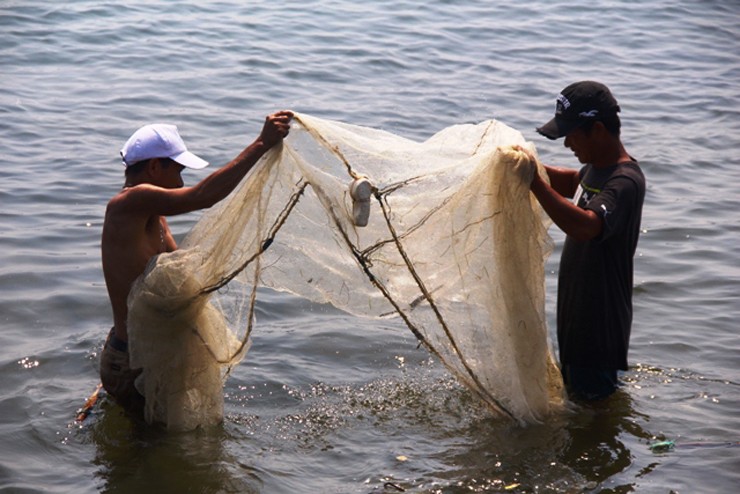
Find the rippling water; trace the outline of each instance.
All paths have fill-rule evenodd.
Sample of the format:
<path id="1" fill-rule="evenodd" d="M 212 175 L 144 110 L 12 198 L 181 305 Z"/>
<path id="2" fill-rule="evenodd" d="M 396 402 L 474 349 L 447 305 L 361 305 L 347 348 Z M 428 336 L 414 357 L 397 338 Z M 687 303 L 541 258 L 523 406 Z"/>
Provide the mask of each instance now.
<path id="1" fill-rule="evenodd" d="M 201 1 L 119 1 L 0 2 L 0 375 L 0 490 L 6 492 L 261 492 L 360 493 L 405 492 L 734 492 L 740 483 L 737 411 L 740 407 L 740 341 L 737 335 L 740 277 L 740 193 L 740 6 L 735 2 L 673 0 L 642 2 L 597 0 L 583 4 L 537 0 L 518 5 L 481 1 Z M 397 323 L 361 320 L 281 294 L 263 292 L 252 350 L 226 383 L 226 424 L 214 430 L 174 435 L 135 427 L 108 402 L 80 428 L 72 423 L 73 414 L 97 383 L 97 354 L 111 319 L 100 267 L 99 238 L 105 204 L 123 182 L 118 150 L 130 133 L 146 121 L 177 122 L 190 148 L 216 164 L 228 161 L 258 133 L 264 115 L 281 107 L 386 130 L 420 140 L 449 125 L 497 118 L 522 131 L 549 163 L 574 166 L 574 159 L 561 144 L 540 138 L 533 129 L 551 116 L 557 91 L 572 81 L 588 78 L 606 82 L 621 102 L 626 149 L 641 162 L 649 182 L 635 273 L 635 323 L 625 388 L 601 408 L 581 410 L 539 426 L 519 428 L 492 418 Z M 558 250 L 548 264 L 548 318 L 552 333 Z M 187 215 L 171 222 L 176 234 L 183 235 L 199 215 Z M 663 439 L 676 441 L 673 450 L 652 451 L 649 445 Z M 186 175 L 192 184 L 207 172 Z M 552 234 L 559 246 L 563 236 L 553 227 Z"/>

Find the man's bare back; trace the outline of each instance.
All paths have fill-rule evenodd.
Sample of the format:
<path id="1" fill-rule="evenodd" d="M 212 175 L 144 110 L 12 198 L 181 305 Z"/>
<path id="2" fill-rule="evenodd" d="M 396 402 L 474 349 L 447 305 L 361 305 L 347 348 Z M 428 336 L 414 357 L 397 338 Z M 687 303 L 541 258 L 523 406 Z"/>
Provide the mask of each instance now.
<path id="1" fill-rule="evenodd" d="M 177 246 L 164 217 L 153 215 L 136 214 L 130 211 L 128 205 L 131 188 L 125 188 L 112 198 L 107 207 L 101 243 L 103 271 L 112 307 L 115 332 L 116 336 L 123 341 L 127 341 L 127 300 L 130 288 L 135 280 L 145 269 L 149 261 L 159 253 L 176 251 Z"/>

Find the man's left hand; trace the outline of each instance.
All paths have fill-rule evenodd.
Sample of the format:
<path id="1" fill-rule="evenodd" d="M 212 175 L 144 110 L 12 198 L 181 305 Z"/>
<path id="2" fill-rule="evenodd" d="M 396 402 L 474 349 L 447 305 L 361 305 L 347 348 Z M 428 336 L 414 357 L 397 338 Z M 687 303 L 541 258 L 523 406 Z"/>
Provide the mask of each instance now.
<path id="1" fill-rule="evenodd" d="M 537 160 L 533 153 L 529 150 L 520 145 L 514 145 L 513 149 L 521 153 L 515 164 L 514 168 L 517 174 L 522 180 L 525 183 L 529 186 L 537 172 Z"/>

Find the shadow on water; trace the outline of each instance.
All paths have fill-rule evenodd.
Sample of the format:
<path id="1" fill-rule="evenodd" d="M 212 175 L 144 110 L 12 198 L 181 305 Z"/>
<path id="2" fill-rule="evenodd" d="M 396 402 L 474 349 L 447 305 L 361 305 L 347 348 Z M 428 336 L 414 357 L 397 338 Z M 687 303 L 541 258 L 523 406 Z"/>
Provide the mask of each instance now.
<path id="1" fill-rule="evenodd" d="M 95 448 L 94 462 L 99 492 L 111 493 L 186 492 L 210 493 L 305 492 L 351 492 L 379 494 L 395 492 L 447 494 L 477 492 L 620 493 L 637 492 L 660 462 L 647 447 L 656 437 L 642 427 L 651 419 L 636 409 L 629 391 L 621 390 L 607 400 L 594 404 L 573 404 L 570 410 L 542 424 L 523 427 L 490 416 L 469 392 L 433 365 L 355 385 L 312 385 L 308 387 L 277 386 L 261 393 L 233 386 L 228 394 L 226 425 L 187 433 L 172 433 L 134 421 L 105 398 L 85 429 Z"/>
<path id="2" fill-rule="evenodd" d="M 631 493 L 636 487 L 632 473 L 635 455 L 631 448 L 649 442 L 653 435 L 641 428 L 640 421 L 645 421 L 649 418 L 635 411 L 630 394 L 620 390 L 608 399 L 592 405 L 584 405 L 568 422 L 565 429 L 569 439 L 558 453 L 559 461 L 567 466 L 585 480 L 587 488 L 598 492 Z"/>
<path id="3" fill-rule="evenodd" d="M 96 476 L 101 482 L 99 491 L 107 494 L 136 492 L 140 494 L 172 492 L 223 493 L 260 493 L 261 482 L 255 470 L 245 465 L 227 453 L 224 446 L 228 441 L 228 433 L 220 426 L 184 433 L 172 433 L 160 428 L 152 427 L 125 415 L 121 409 L 108 400 L 103 400 L 100 412 L 91 428 L 92 441 L 97 449 L 93 463 L 99 467 Z"/>
<path id="4" fill-rule="evenodd" d="M 596 404 L 572 404 L 569 412 L 544 424 L 522 427 L 503 424 L 495 419 L 486 419 L 473 423 L 464 434 L 471 440 L 463 449 L 447 461 L 460 467 L 445 473 L 444 477 L 452 479 L 454 483 L 430 492 L 451 493 L 503 491 L 507 492 L 618 493 L 634 492 L 637 488 L 638 477 L 647 474 L 652 467 L 637 472 L 634 449 L 650 441 L 652 436 L 638 424 L 649 419 L 634 409 L 631 397 L 625 391 L 619 391 L 611 397 Z"/>

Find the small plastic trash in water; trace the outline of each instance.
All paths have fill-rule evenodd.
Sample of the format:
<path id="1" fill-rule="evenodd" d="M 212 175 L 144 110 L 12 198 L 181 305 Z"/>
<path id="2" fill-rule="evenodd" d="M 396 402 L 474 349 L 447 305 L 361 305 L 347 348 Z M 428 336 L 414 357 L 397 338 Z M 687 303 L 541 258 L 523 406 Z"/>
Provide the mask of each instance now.
<path id="1" fill-rule="evenodd" d="M 350 195 L 353 201 L 353 214 L 354 224 L 359 227 L 363 227 L 367 225 L 370 211 L 370 198 L 374 188 L 369 179 L 365 176 L 359 176 L 350 184 Z"/>
<path id="2" fill-rule="evenodd" d="M 650 446 L 651 451 L 656 452 L 663 452 L 668 451 L 673 449 L 675 445 L 675 442 L 671 440 L 666 440 L 662 441 L 659 441 L 652 444 Z"/>

